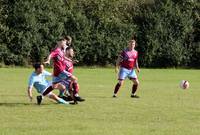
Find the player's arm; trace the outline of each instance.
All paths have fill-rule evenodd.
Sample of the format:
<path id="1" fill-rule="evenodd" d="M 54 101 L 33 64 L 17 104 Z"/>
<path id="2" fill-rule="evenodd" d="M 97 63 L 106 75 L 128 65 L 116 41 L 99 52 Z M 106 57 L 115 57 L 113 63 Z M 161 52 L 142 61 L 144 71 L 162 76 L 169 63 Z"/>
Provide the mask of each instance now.
<path id="1" fill-rule="evenodd" d="M 50 64 L 50 59 L 51 61 L 52 55 L 50 53 L 49 56 L 48 55 L 46 62 L 45 60 L 44 64 Z"/>
<path id="2" fill-rule="evenodd" d="M 79 62 L 76 58 L 74 61 L 73 59 L 73 64 L 75 64 L 79 63 Z"/>
<path id="3" fill-rule="evenodd" d="M 115 68 L 115 72 L 118 73 L 119 71 L 120 64 L 123 58 L 122 54 L 120 54 L 117 59 L 116 62 Z"/>
<path id="4" fill-rule="evenodd" d="M 73 60 L 65 56 L 64 57 L 65 59 L 71 62 L 73 62 Z"/>
<path id="5" fill-rule="evenodd" d="M 116 61 L 115 70 L 116 73 L 120 72 L 119 71 L 120 58 L 119 56 Z"/>
<path id="6" fill-rule="evenodd" d="M 140 70 L 138 62 L 138 59 L 136 59 L 136 68 L 139 74 Z"/>
<path id="7" fill-rule="evenodd" d="M 42 72 L 44 73 L 46 77 L 53 77 L 53 74 L 45 70 Z"/>
<path id="8" fill-rule="evenodd" d="M 32 102 L 33 97 L 32 96 L 32 87 L 30 86 L 28 86 L 27 93 L 30 100 Z"/>
<path id="9" fill-rule="evenodd" d="M 72 82 L 77 82 L 78 80 L 78 78 L 73 75 L 70 77 L 70 80 L 74 81 Z"/>
<path id="10" fill-rule="evenodd" d="M 31 102 L 33 98 L 32 95 L 32 90 L 34 83 L 34 77 L 31 75 L 29 78 L 28 86 L 27 91 L 27 95 L 29 98 Z"/>

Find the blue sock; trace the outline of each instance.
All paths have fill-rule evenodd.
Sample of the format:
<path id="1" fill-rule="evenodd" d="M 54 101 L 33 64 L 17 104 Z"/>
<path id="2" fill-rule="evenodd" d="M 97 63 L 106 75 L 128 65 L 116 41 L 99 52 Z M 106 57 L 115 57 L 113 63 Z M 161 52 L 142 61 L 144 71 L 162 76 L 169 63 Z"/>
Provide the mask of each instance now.
<path id="1" fill-rule="evenodd" d="M 58 103 L 65 104 L 70 104 L 61 98 L 59 98 L 58 101 Z"/>

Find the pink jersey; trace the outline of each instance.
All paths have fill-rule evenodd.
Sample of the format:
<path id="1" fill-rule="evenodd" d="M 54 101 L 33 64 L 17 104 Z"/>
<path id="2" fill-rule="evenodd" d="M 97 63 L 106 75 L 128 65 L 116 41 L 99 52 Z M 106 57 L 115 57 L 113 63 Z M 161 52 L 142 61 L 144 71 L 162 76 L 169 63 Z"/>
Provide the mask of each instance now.
<path id="1" fill-rule="evenodd" d="M 52 60 L 53 58 L 53 72 L 54 76 L 58 76 L 61 72 L 65 70 L 64 57 L 64 52 L 59 48 L 57 48 L 51 52 L 51 55 L 50 53 Z"/>
<path id="2" fill-rule="evenodd" d="M 128 48 L 123 51 L 122 52 L 120 56 L 122 60 L 120 63 L 120 66 L 125 68 L 129 69 L 129 70 L 134 68 L 136 64 L 136 61 L 138 57 L 138 52 L 135 50 L 129 50 Z"/>
<path id="3" fill-rule="evenodd" d="M 73 61 L 71 61 L 66 59 L 64 60 L 65 66 L 65 70 L 70 73 L 72 74 L 73 72 Z"/>

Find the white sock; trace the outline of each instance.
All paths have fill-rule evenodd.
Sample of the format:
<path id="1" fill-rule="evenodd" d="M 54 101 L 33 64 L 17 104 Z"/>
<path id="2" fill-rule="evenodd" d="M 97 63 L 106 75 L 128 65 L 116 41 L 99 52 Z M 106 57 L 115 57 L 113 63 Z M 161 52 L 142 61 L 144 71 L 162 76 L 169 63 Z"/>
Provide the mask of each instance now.
<path id="1" fill-rule="evenodd" d="M 79 97 L 79 95 L 77 94 L 75 94 L 75 97 Z"/>

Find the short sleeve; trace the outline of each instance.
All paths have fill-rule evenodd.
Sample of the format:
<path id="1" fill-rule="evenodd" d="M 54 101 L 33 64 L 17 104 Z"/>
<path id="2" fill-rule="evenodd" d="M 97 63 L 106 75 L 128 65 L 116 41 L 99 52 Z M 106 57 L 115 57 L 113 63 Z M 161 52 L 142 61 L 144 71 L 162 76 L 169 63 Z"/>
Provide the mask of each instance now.
<path id="1" fill-rule="evenodd" d="M 57 53 L 58 55 L 58 50 L 56 49 L 57 50 L 53 50 L 50 54 L 52 58 L 56 57 Z"/>
<path id="2" fill-rule="evenodd" d="M 45 70 L 43 72 L 44 76 L 51 76 L 53 75 L 49 72 Z"/>
<path id="3" fill-rule="evenodd" d="M 124 53 L 126 52 L 122 51 L 119 56 L 122 60 L 124 57 Z"/>
<path id="4" fill-rule="evenodd" d="M 28 85 L 28 87 L 33 87 L 34 83 L 34 78 L 32 74 L 29 78 Z"/>
<path id="5" fill-rule="evenodd" d="M 138 59 L 138 52 L 136 52 L 136 59 Z"/>

